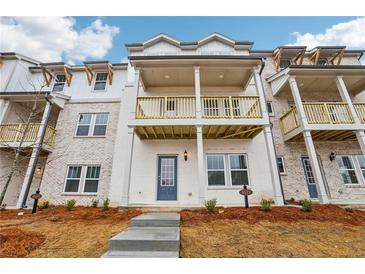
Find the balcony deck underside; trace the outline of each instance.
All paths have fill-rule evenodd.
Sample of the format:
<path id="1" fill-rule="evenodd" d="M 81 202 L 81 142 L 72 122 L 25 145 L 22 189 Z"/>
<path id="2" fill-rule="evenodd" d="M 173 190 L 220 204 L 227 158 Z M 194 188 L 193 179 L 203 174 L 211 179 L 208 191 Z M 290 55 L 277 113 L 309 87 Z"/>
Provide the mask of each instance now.
<path id="1" fill-rule="evenodd" d="M 312 130 L 311 132 L 313 140 L 318 141 L 355 141 L 356 139 L 356 135 L 354 131 L 350 130 Z M 300 142 L 304 141 L 302 131 L 299 131 L 296 135 L 286 141 L 296 142 Z"/>
<path id="2" fill-rule="evenodd" d="M 150 139 L 196 139 L 197 136 L 196 131 L 196 127 L 191 125 L 176 126 L 169 126 L 160 125 L 156 126 L 138 126 L 135 128 L 135 132 L 141 140 Z M 249 139 L 253 138 L 262 131 L 262 126 L 254 125 L 211 125 L 207 126 L 203 126 L 203 139 Z"/>

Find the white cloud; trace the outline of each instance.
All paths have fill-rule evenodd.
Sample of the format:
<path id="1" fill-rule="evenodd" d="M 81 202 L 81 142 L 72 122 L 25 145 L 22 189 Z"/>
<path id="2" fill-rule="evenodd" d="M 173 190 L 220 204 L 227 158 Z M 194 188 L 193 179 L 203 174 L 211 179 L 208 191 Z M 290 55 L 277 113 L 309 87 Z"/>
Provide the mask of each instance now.
<path id="1" fill-rule="evenodd" d="M 87 27 L 80 30 L 76 30 L 76 19 L 69 17 L 2 17 L 0 23 L 0 51 L 13 51 L 21 53 L 43 62 L 60 61 L 63 59 L 71 63 L 83 61 L 87 58 L 95 59 L 99 59 L 104 57 L 112 46 L 112 42 L 115 35 L 119 33 L 119 28 L 105 24 L 98 18 Z"/>

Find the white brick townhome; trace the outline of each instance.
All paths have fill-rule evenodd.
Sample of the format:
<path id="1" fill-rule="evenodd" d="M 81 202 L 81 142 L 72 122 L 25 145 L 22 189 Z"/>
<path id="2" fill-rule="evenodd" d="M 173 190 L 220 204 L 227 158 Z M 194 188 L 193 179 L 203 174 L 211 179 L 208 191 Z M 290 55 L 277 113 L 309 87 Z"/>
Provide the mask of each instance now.
<path id="1" fill-rule="evenodd" d="M 24 117 L 28 117 L 29 107 L 37 100 L 37 113 L 24 140 L 21 158 L 6 195 L 5 202 L 8 206 L 21 207 L 32 202 L 29 196 L 39 188 L 44 198 L 55 204 L 61 204 L 72 197 L 80 204 L 89 205 L 92 199 L 110 199 L 113 206 L 198 207 L 205 200 L 215 198 L 223 206 L 241 206 L 244 198 L 238 193 L 245 183 L 253 190 L 251 203 L 258 203 L 262 197 L 272 197 L 277 205 L 282 205 L 284 200 L 309 198 L 324 203 L 365 203 L 365 67 L 360 64 L 361 50 L 348 50 L 344 47 L 279 47 L 273 50 L 252 50 L 253 42 L 234 40 L 216 32 L 195 42 L 183 42 L 162 33 L 142 43 L 126 44 L 129 54 L 129 63 L 113 64 L 107 61 L 86 62 L 82 65 L 71 66 L 64 63 L 41 63 L 31 58 L 15 53 L 0 53 L 0 190 L 3 187 L 24 127 Z M 43 131 L 45 136 L 37 158 L 37 147 Z"/>

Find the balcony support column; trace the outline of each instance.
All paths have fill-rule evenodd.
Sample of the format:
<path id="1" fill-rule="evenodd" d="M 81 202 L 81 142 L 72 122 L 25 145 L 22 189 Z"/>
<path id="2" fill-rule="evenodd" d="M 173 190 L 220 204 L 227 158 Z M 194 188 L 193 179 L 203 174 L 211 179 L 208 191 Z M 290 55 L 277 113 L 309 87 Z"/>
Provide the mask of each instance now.
<path id="1" fill-rule="evenodd" d="M 296 107 L 300 122 L 304 129 L 308 126 L 308 122 L 306 117 L 305 112 L 299 90 L 296 80 L 294 76 L 290 76 L 289 79 L 289 83 L 292 94 Z"/>
<path id="2" fill-rule="evenodd" d="M 195 93 L 196 115 L 196 119 L 198 119 L 198 120 L 202 118 L 201 98 L 201 94 L 200 77 L 200 68 L 199 66 L 195 66 L 194 69 L 195 88 Z"/>
<path id="3" fill-rule="evenodd" d="M 2 124 L 5 119 L 10 103 L 10 101 L 8 100 L 0 99 L 0 124 Z"/>
<path id="4" fill-rule="evenodd" d="M 205 199 L 206 180 L 204 162 L 204 155 L 203 138 L 203 134 L 202 126 L 196 126 L 197 134 L 197 157 L 198 177 L 198 182 L 199 200 L 199 204 L 202 205 Z"/>
<path id="5" fill-rule="evenodd" d="M 40 153 L 42 149 L 43 142 L 46 132 L 49 118 L 52 108 L 53 103 L 46 98 L 46 105 L 43 114 L 40 126 L 39 127 L 37 135 L 32 151 L 26 172 L 16 206 L 17 208 L 21 208 L 26 207 L 28 197 L 33 178 Z"/>
<path id="6" fill-rule="evenodd" d="M 312 171 L 315 178 L 318 193 L 318 197 L 321 203 L 325 204 L 329 204 L 329 199 L 327 194 L 326 191 L 324 179 L 323 179 L 321 170 L 318 157 L 317 156 L 311 133 L 310 131 L 304 131 L 303 134 L 304 139 L 307 151 L 311 165 Z"/>
<path id="7" fill-rule="evenodd" d="M 263 85 L 261 79 L 261 77 L 259 73 L 260 69 L 260 67 L 255 67 L 253 71 L 254 76 L 254 80 L 256 89 L 257 96 L 259 96 L 259 100 L 261 108 L 263 118 L 268 120 L 269 122 L 269 118 L 265 96 L 264 91 Z"/>

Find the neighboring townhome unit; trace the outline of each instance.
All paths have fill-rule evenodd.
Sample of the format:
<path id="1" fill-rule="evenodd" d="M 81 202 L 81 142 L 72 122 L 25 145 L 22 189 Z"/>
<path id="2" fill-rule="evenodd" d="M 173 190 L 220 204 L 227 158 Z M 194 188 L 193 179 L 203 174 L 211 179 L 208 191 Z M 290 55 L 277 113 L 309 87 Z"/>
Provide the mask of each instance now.
<path id="1" fill-rule="evenodd" d="M 39 189 L 44 198 L 54 204 L 62 204 L 67 200 L 74 198 L 78 204 L 89 205 L 92 199 L 107 199 L 109 190 L 114 146 L 117 127 L 120 101 L 127 78 L 127 64 L 112 64 L 107 61 L 86 62 L 82 65 L 72 66 L 62 63 L 41 63 L 14 53 L 1 53 L 2 66 L 0 70 L 2 76 L 9 75 L 7 83 L 2 83 L 0 95 L 1 108 L 0 133 L 0 163 L 1 167 L 0 182 L 0 191 L 5 183 L 15 156 L 14 148 L 18 147 L 20 139 L 27 124 L 29 129 L 25 136 L 18 166 L 10 184 L 3 203 L 10 206 L 22 207 L 33 203 L 29 196 Z M 44 140 L 38 156 L 35 152 L 42 133 L 42 127 L 46 127 Z M 25 122 L 36 100 L 36 116 L 32 119 L 30 124 Z M 34 174 L 33 181 L 28 179 Z"/>

